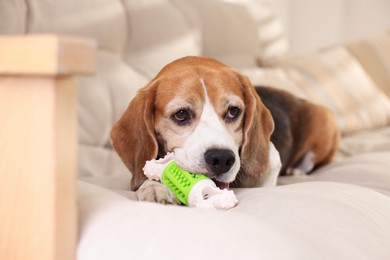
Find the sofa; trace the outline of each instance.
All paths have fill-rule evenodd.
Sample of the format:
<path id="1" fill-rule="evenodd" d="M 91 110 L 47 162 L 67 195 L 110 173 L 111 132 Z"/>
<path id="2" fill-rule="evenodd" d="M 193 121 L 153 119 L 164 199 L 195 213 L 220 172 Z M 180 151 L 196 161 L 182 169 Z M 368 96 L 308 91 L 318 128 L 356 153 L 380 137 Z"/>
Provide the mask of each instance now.
<path id="1" fill-rule="evenodd" d="M 78 77 L 78 150 L 79 172 L 78 189 L 79 229 L 76 258 L 80 260 L 119 259 L 369 259 L 390 259 L 390 32 L 385 32 L 361 39 L 298 55 L 289 55 L 289 44 L 281 22 L 273 9 L 260 1 L 186 0 L 88 0 L 34 1 L 13 0 L 0 2 L 0 34 L 40 34 L 45 33 L 68 34 L 91 38 L 98 43 L 96 75 Z M 341 144 L 334 162 L 317 169 L 309 175 L 279 177 L 278 187 L 266 188 L 235 189 L 240 204 L 228 211 L 208 210 L 137 201 L 137 194 L 130 190 L 131 175 L 111 146 L 109 132 L 138 90 L 142 87 L 166 64 L 175 59 L 190 55 L 210 56 L 238 69 L 256 85 L 265 85 L 287 90 L 298 96 L 326 106 L 334 112 L 342 134 Z"/>

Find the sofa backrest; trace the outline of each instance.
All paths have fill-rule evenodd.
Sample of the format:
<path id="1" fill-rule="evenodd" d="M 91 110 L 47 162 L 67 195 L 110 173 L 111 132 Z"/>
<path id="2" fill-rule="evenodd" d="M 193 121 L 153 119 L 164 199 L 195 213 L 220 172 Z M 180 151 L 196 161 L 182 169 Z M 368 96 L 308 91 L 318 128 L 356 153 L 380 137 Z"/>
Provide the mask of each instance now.
<path id="1" fill-rule="evenodd" d="M 275 16 L 256 1 L 233 2 L 220 0 L 96 0 L 8 0 L 0 2 L 0 34 L 27 34 L 50 33 L 78 35 L 95 39 L 98 45 L 97 70 L 93 77 L 80 77 L 78 86 L 79 147 L 80 175 L 82 179 L 112 188 L 128 188 L 131 176 L 111 147 L 109 135 L 112 126 L 122 114 L 139 88 L 143 87 L 164 65 L 178 58 L 189 55 L 208 55 L 221 60 L 234 67 L 252 67 L 268 53 L 273 58 L 286 50 L 286 43 Z M 277 48 L 272 48 L 272 28 L 275 28 Z M 262 43 L 261 36 L 265 39 Z"/>

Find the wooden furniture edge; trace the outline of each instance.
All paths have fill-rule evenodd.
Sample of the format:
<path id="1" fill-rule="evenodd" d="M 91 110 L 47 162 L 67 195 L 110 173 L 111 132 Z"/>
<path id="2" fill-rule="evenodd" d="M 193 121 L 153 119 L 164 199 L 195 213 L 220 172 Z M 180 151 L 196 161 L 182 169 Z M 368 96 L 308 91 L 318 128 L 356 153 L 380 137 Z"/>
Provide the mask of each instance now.
<path id="1" fill-rule="evenodd" d="M 89 74 L 95 71 L 96 61 L 96 43 L 89 39 L 72 36 L 47 34 L 39 35 L 16 35 L 4 37 L 0 37 L 0 75 L 49 75 L 56 76 L 61 75 L 84 74 Z"/>
<path id="2" fill-rule="evenodd" d="M 76 188 L 77 172 L 77 104 L 75 74 L 91 74 L 96 68 L 96 46 L 93 41 L 79 37 L 55 35 L 27 35 L 23 36 L 0 36 L 0 116 L 1 120 L 0 129 L 0 259 L 5 260 L 31 259 L 48 260 L 64 260 L 75 259 L 77 238 L 77 192 Z"/>

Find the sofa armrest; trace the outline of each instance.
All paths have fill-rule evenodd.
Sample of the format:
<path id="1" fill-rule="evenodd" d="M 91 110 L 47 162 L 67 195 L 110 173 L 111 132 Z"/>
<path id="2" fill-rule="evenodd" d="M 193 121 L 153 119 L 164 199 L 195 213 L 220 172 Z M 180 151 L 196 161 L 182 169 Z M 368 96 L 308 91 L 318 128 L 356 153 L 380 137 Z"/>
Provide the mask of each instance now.
<path id="1" fill-rule="evenodd" d="M 74 259 L 77 234 L 76 184 L 77 172 L 77 134 L 76 83 L 73 75 L 93 73 L 95 65 L 95 44 L 89 40 L 74 37 L 51 35 L 35 35 L 31 36 L 12 36 L 0 37 L 0 177 L 0 259 Z"/>

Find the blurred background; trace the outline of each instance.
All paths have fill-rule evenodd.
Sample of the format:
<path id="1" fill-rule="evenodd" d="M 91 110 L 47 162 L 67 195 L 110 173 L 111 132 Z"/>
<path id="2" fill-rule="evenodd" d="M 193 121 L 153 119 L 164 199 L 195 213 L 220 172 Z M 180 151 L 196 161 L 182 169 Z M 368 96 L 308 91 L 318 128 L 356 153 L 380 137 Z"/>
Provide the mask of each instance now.
<path id="1" fill-rule="evenodd" d="M 319 49 L 326 46 L 338 44 L 363 38 L 383 31 L 390 28 L 390 1 L 386 0 L 257 0 L 273 8 L 282 22 L 289 41 L 291 53 L 302 53 Z"/>

